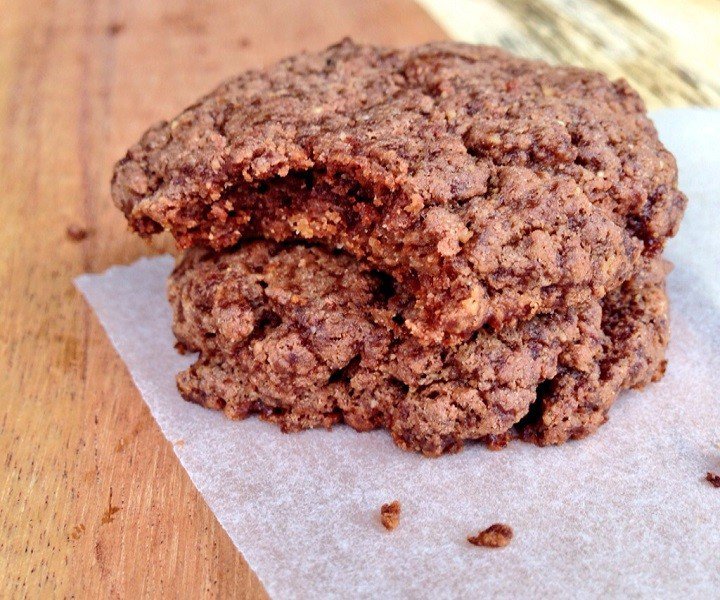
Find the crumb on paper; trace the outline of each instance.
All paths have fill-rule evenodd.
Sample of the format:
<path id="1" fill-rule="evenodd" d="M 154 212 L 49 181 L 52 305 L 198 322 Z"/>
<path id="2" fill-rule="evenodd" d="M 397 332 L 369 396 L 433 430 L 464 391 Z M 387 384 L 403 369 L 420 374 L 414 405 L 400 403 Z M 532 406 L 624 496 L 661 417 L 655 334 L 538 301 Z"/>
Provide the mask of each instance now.
<path id="1" fill-rule="evenodd" d="M 400 517 L 401 507 L 400 503 L 396 500 L 390 503 L 381 505 L 380 518 L 382 524 L 387 530 L 392 531 L 398 526 Z"/>
<path id="2" fill-rule="evenodd" d="M 66 232 L 67 237 L 72 241 L 79 242 L 85 239 L 89 236 L 89 230 L 81 226 L 74 224 L 72 224 L 67 227 Z"/>
<path id="3" fill-rule="evenodd" d="M 495 523 L 486 529 L 481 531 L 475 536 L 469 536 L 467 539 L 470 543 L 477 546 L 498 548 L 507 546 L 513 538 L 513 529 L 508 525 L 500 523 Z"/>
<path id="4" fill-rule="evenodd" d="M 184 447 L 185 444 L 185 440 L 181 438 L 172 443 L 175 447 L 180 448 Z"/>
<path id="5" fill-rule="evenodd" d="M 712 472 L 707 472 L 706 476 L 706 480 L 714 487 L 716 488 L 720 488 L 720 475 L 716 473 Z"/>

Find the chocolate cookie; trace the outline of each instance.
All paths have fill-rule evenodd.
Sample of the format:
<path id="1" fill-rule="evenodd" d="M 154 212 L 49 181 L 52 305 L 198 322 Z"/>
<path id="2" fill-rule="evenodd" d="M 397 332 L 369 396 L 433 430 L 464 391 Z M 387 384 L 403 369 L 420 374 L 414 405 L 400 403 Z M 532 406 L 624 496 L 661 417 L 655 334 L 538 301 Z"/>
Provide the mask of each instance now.
<path id="1" fill-rule="evenodd" d="M 667 335 L 667 304 L 663 286 L 666 265 L 658 259 L 648 263 L 647 268 L 600 301 L 593 300 L 580 307 L 537 316 L 510 329 L 481 328 L 466 341 L 454 347 L 423 345 L 402 327 L 413 301 L 386 276 L 346 254 L 310 246 L 256 241 L 222 254 L 196 249 L 188 251 L 169 280 L 169 298 L 174 310 L 174 331 L 182 346 L 201 353 L 196 363 L 178 376 L 179 389 L 185 398 L 239 419 L 255 413 L 289 431 L 344 422 L 360 431 L 385 427 L 399 446 L 431 455 L 460 450 L 465 440 L 481 440 L 497 446 L 515 435 L 543 445 L 588 435 L 606 420 L 607 411 L 621 389 L 642 386 L 661 374 Z"/>
<path id="2" fill-rule="evenodd" d="M 400 50 L 361 46 L 346 40 L 320 53 L 295 56 L 267 69 L 247 72 L 225 83 L 171 121 L 152 127 L 115 167 L 112 196 L 135 230 L 144 236 L 169 229 L 181 247 L 206 244 L 219 251 L 243 239 L 304 240 L 346 252 L 390 274 L 407 295 L 403 327 L 424 344 L 475 342 L 472 335 L 495 340 L 482 326 L 497 328 L 558 309 L 569 320 L 572 306 L 597 305 L 600 298 L 639 271 L 646 260 L 658 255 L 666 238 L 674 234 L 687 199 L 677 190 L 675 161 L 659 141 L 640 98 L 623 80 L 612 82 L 599 73 L 516 58 L 498 49 L 447 42 Z M 496 421 L 504 423 L 514 416 L 498 411 Z"/>

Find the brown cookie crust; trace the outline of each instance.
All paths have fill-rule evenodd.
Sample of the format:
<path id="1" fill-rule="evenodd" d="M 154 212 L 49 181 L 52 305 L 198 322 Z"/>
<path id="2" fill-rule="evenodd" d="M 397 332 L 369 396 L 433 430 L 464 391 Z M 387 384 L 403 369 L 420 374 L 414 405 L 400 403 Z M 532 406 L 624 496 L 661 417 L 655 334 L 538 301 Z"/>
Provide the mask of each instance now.
<path id="1" fill-rule="evenodd" d="M 495 328 L 547 312 L 595 301 L 638 271 L 645 259 L 659 253 L 666 238 L 675 232 L 687 199 L 677 190 L 675 160 L 660 143 L 638 95 L 623 81 L 611 82 L 600 73 L 524 60 L 494 48 L 443 42 L 399 51 L 360 45 L 346 40 L 320 53 L 297 55 L 267 69 L 247 72 L 229 81 L 172 120 L 150 129 L 116 166 L 112 188 L 113 198 L 136 231 L 144 235 L 170 229 L 182 248 L 206 244 L 219 251 L 247 238 L 308 241 L 343 250 L 390 274 L 408 294 L 405 327 L 424 344 L 459 343 L 488 323 Z"/>
<path id="2" fill-rule="evenodd" d="M 423 345 L 401 327 L 410 301 L 392 286 L 392 280 L 344 253 L 330 252 L 318 247 L 256 241 L 222 254 L 196 249 L 188 251 L 169 280 L 168 293 L 174 312 L 174 331 L 181 345 L 201 353 L 196 363 L 178 376 L 178 386 L 185 399 L 223 411 L 231 418 L 244 418 L 252 413 L 292 431 L 344 422 L 361 431 L 382 427 L 389 430 L 398 446 L 432 455 L 461 449 L 465 440 L 481 440 L 498 447 L 513 436 L 545 445 L 588 435 L 606 420 L 607 411 L 621 389 L 643 385 L 660 374 L 667 337 L 667 304 L 663 288 L 665 266 L 656 260 L 640 275 L 600 301 L 535 318 L 496 332 L 484 327 L 465 342 L 454 347 Z"/>

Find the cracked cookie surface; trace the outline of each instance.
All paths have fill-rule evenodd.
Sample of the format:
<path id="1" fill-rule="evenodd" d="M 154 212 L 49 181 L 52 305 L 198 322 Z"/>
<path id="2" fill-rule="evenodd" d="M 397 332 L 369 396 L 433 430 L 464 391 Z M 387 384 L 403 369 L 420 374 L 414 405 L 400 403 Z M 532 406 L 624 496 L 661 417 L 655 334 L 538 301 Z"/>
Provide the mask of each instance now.
<path id="1" fill-rule="evenodd" d="M 554 310 L 568 315 L 571 307 L 594 303 L 637 273 L 675 231 L 687 200 L 677 189 L 675 160 L 660 143 L 638 95 L 623 81 L 611 82 L 599 73 L 516 58 L 498 49 L 445 42 L 401 50 L 362 46 L 346 40 L 319 53 L 294 56 L 266 69 L 247 72 L 225 83 L 171 121 L 152 127 L 115 167 L 112 196 L 137 232 L 146 235 L 169 229 L 182 248 L 205 244 L 219 251 L 244 239 L 301 240 L 343 251 L 391 275 L 405 294 L 402 329 L 427 347 L 468 342 L 487 325 L 497 330 Z"/>
<path id="2" fill-rule="evenodd" d="M 498 447 L 515 436 L 543 445 L 586 436 L 603 423 L 620 390 L 644 385 L 662 374 L 668 326 L 664 280 L 667 264 L 658 259 L 648 262 L 638 275 L 599 301 L 541 316 L 496 332 L 486 326 L 455 348 L 423 345 L 401 326 L 413 301 L 388 276 L 342 252 L 304 245 L 255 241 L 221 254 L 199 248 L 188 251 L 170 278 L 168 292 L 174 315 L 174 333 L 183 347 L 200 353 L 197 362 L 178 376 L 178 386 L 185 399 L 226 412 L 227 417 L 239 419 L 254 413 L 290 432 L 344 422 L 361 431 L 385 427 L 399 446 L 431 455 L 460 450 L 466 440 L 479 440 Z"/>

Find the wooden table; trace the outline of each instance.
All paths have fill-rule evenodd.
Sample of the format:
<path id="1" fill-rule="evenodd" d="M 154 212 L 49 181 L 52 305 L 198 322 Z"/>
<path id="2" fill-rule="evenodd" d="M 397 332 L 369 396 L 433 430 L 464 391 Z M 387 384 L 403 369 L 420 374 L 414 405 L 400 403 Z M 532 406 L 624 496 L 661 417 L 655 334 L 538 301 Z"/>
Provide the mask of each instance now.
<path id="1" fill-rule="evenodd" d="M 271 0 L 183 0 L 171 2 L 140 0 L 1 0 L 0 9 L 0 373 L 0 597 L 156 597 L 201 596 L 264 597 L 264 590 L 185 475 L 95 318 L 71 284 L 73 277 L 171 248 L 166 238 L 147 245 L 127 233 L 123 217 L 110 205 L 108 183 L 113 163 L 150 123 L 173 114 L 223 78 L 304 48 L 317 49 L 349 33 L 362 41 L 405 45 L 445 37 L 442 29 L 412 0 Z M 624 74 L 642 91 L 651 107 L 688 104 L 720 105 L 720 28 L 717 0 L 640 0 L 611 0 L 579 3 L 562 0 L 468 1 L 422 0 L 456 37 L 504 45 L 520 53 L 601 68 L 613 75 Z M 88 239 L 73 242 L 65 232 L 71 224 L 90 229 Z"/>

